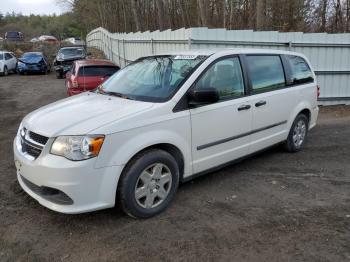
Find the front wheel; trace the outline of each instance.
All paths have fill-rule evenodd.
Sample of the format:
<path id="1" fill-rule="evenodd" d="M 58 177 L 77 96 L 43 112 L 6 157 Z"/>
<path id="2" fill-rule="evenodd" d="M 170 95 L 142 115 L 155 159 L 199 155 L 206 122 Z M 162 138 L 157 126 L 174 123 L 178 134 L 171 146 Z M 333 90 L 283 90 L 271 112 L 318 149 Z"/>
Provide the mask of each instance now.
<path id="1" fill-rule="evenodd" d="M 303 114 L 299 114 L 295 119 L 292 125 L 287 139 L 285 143 L 285 147 L 288 152 L 297 152 L 301 150 L 305 143 L 308 132 L 309 122 L 308 117 Z"/>
<path id="2" fill-rule="evenodd" d="M 151 217 L 161 212 L 169 206 L 175 195 L 179 184 L 179 168 L 177 163 L 172 155 L 165 151 L 157 149 L 152 149 L 144 152 L 135 157 L 127 166 L 120 179 L 117 194 L 118 200 L 124 212 L 132 217 L 145 218 Z"/>
<path id="3" fill-rule="evenodd" d="M 3 75 L 6 76 L 9 74 L 7 66 L 5 66 L 3 71 Z"/>
<path id="4" fill-rule="evenodd" d="M 58 71 L 56 71 L 56 78 L 58 79 L 62 79 L 63 77 L 63 73 Z"/>

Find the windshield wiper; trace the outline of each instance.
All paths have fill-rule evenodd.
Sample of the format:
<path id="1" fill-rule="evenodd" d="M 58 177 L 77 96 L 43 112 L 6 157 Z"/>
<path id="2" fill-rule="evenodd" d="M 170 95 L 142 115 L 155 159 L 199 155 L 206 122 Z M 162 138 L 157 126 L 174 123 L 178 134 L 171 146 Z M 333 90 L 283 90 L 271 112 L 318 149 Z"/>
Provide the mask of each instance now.
<path id="1" fill-rule="evenodd" d="M 104 94 L 118 97 L 125 99 L 133 100 L 135 100 L 130 97 L 124 94 L 117 92 L 107 91 L 103 91 Z"/>
<path id="2" fill-rule="evenodd" d="M 119 97 L 125 99 L 134 100 L 134 99 L 124 94 L 117 92 L 110 91 L 106 91 L 102 88 L 101 84 L 97 89 L 98 93 L 107 95 Z"/>

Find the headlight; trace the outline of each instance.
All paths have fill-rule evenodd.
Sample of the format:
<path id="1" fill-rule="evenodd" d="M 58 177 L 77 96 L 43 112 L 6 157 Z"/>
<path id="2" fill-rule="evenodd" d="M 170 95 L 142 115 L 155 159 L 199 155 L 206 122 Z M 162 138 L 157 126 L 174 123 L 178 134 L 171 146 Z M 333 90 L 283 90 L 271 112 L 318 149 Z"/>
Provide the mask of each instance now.
<path id="1" fill-rule="evenodd" d="M 18 66 L 24 66 L 25 64 L 21 62 L 18 62 Z"/>
<path id="2" fill-rule="evenodd" d="M 87 135 L 85 136 L 61 136 L 57 137 L 52 145 L 50 153 L 56 155 L 62 156 L 68 159 L 77 161 L 78 160 L 83 160 L 98 156 L 104 140 L 104 135 Z"/>

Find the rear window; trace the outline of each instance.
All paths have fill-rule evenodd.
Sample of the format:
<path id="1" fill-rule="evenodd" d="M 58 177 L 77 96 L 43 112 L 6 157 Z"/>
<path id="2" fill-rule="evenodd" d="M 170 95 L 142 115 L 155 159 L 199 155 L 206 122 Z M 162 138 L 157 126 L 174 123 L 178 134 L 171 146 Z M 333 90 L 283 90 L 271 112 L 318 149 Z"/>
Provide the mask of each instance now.
<path id="1" fill-rule="evenodd" d="M 0 54 L 0 60 L 3 60 L 4 57 L 3 54 Z"/>
<path id="2" fill-rule="evenodd" d="M 110 76 L 112 75 L 119 70 L 119 68 L 115 66 L 86 66 L 80 68 L 79 71 L 78 75 L 81 76 Z"/>
<path id="3" fill-rule="evenodd" d="M 247 55 L 247 61 L 250 73 L 252 84 L 253 93 L 257 93 L 269 91 L 285 87 L 285 78 L 284 71 L 282 63 L 280 56 L 276 55 Z"/>
<path id="4" fill-rule="evenodd" d="M 293 84 L 299 84 L 304 83 L 313 82 L 314 80 L 313 74 L 309 66 L 305 60 L 301 57 L 297 56 L 292 56 L 288 55 L 288 60 L 290 64 L 292 73 L 292 78 Z"/>
<path id="5" fill-rule="evenodd" d="M 18 32 L 7 32 L 6 35 L 6 37 L 19 37 L 20 35 L 20 33 Z"/>

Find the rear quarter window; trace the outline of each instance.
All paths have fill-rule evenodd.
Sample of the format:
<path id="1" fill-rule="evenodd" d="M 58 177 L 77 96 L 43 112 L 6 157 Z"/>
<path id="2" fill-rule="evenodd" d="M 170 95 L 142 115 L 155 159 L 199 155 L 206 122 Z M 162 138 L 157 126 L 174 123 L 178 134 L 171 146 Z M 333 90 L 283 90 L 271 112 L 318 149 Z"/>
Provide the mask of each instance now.
<path id="1" fill-rule="evenodd" d="M 288 55 L 287 58 L 290 65 L 291 69 L 292 76 L 291 77 L 293 84 L 299 84 L 312 82 L 314 81 L 314 77 L 312 72 L 307 62 L 301 57 Z"/>
<path id="2" fill-rule="evenodd" d="M 0 60 L 3 60 L 4 59 L 4 55 L 2 54 L 0 54 Z"/>

